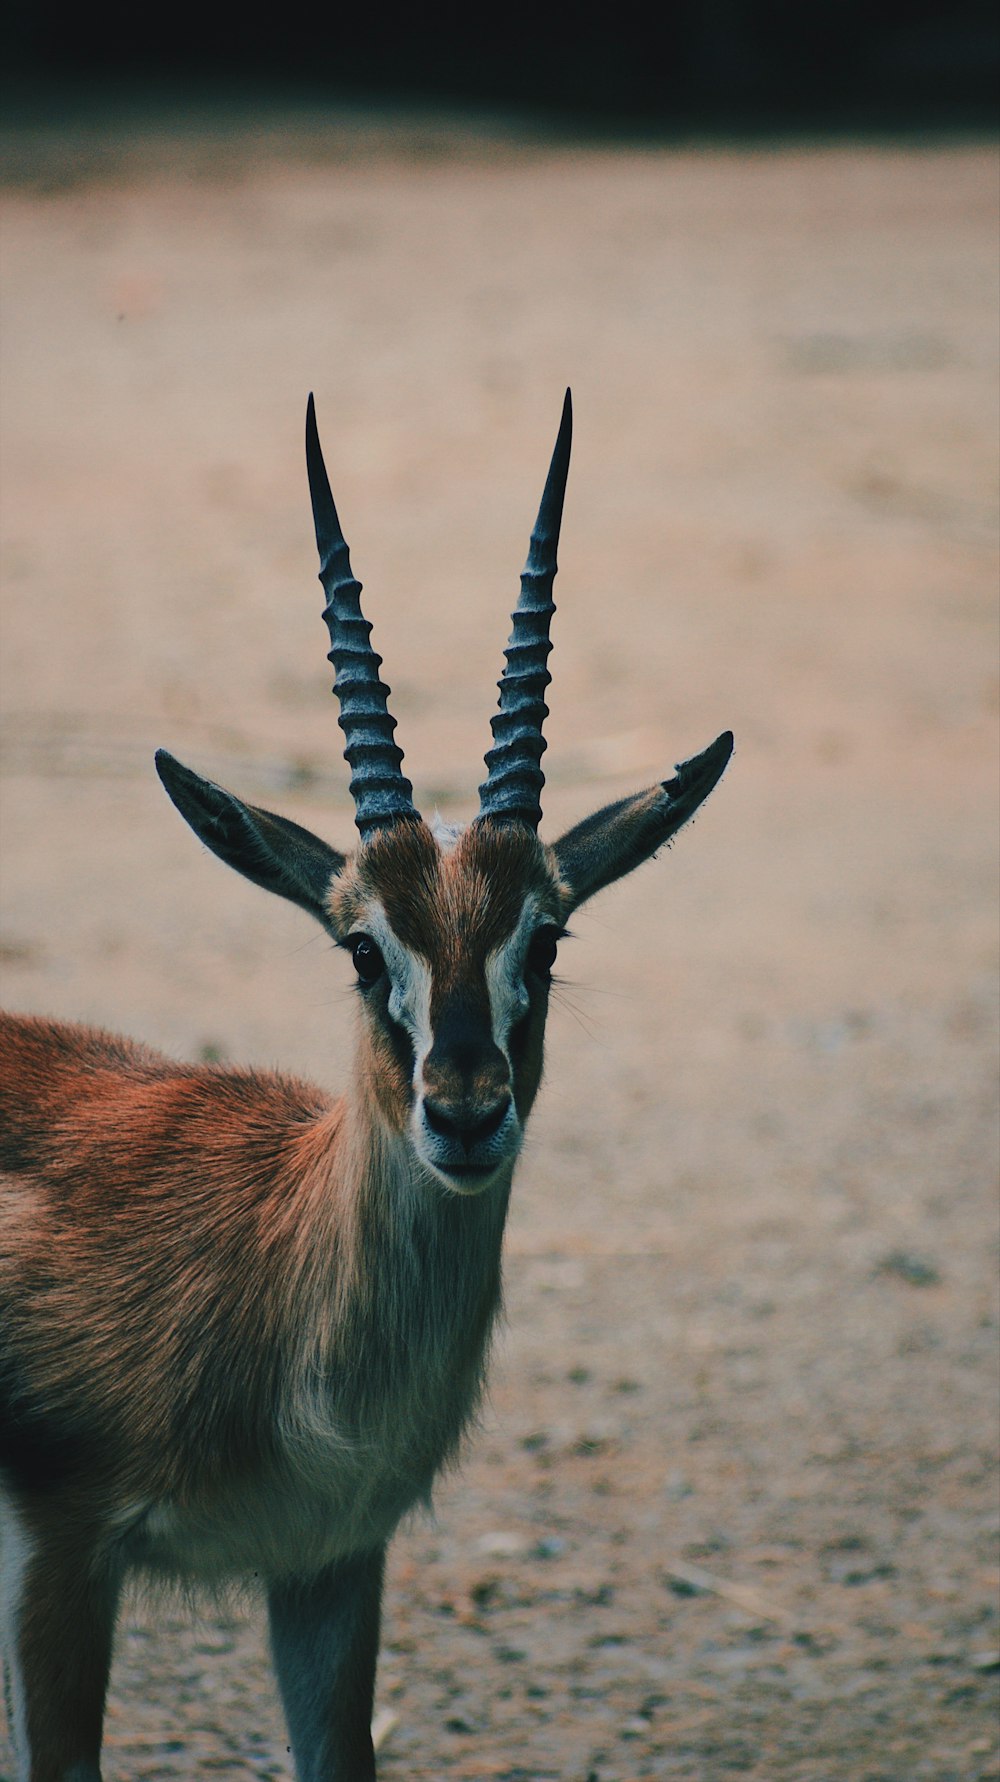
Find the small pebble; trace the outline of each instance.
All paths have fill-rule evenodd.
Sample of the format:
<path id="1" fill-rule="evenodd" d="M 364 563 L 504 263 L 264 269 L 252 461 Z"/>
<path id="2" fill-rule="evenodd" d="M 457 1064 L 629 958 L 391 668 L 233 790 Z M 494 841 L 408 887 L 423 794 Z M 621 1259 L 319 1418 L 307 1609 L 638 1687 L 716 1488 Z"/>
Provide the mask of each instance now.
<path id="1" fill-rule="evenodd" d="M 515 1532 L 498 1530 L 485 1534 L 478 1539 L 477 1546 L 482 1553 L 496 1557 L 514 1557 L 526 1552 L 529 1544 L 525 1538 Z"/>
<path id="2" fill-rule="evenodd" d="M 567 1541 L 562 1537 L 552 1535 L 541 1538 L 532 1549 L 533 1556 L 542 1559 L 551 1559 L 559 1556 L 566 1551 Z"/>
<path id="3" fill-rule="evenodd" d="M 874 1271 L 875 1275 L 891 1275 L 904 1281 L 909 1285 L 921 1287 L 939 1284 L 941 1279 L 940 1271 L 932 1261 L 925 1257 L 909 1252 L 897 1250 L 888 1253 L 878 1261 Z"/>

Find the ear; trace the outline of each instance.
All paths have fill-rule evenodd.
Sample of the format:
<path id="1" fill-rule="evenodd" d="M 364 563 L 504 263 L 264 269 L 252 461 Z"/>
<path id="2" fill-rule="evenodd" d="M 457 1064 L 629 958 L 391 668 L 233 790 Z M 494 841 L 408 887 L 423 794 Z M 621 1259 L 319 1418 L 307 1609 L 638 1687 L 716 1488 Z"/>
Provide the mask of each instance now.
<path id="1" fill-rule="evenodd" d="M 606 885 L 628 873 L 667 843 L 696 811 L 719 780 L 732 754 L 733 736 L 727 731 L 702 753 L 677 767 L 675 778 L 610 805 L 577 825 L 554 845 L 560 874 L 570 893 L 570 910 L 577 907 Z"/>
<path id="2" fill-rule="evenodd" d="M 245 804 L 229 792 L 189 770 L 162 748 L 155 755 L 156 770 L 173 803 L 205 845 L 226 863 L 263 888 L 283 896 L 304 908 L 329 930 L 330 922 L 326 900 L 332 880 L 342 871 L 347 859 L 307 830 L 288 819 Z"/>

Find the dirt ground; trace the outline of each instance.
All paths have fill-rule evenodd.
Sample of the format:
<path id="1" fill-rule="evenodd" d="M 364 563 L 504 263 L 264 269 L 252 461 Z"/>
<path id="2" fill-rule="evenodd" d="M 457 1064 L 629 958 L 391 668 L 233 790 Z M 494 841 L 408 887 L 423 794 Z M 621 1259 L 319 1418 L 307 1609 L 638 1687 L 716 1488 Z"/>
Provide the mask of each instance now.
<path id="1" fill-rule="evenodd" d="M 578 423 L 557 592 L 545 834 L 656 778 L 731 725 L 738 749 L 726 778 L 677 847 L 581 912 L 550 1024 L 547 1082 L 516 1184 L 507 1253 L 508 1312 L 482 1428 L 425 1519 L 393 1545 L 379 1686 L 384 1778 L 972 1782 L 997 1773 L 997 1127 L 996 158 L 987 144 L 658 149 L 573 146 L 457 124 L 268 116 L 7 134 L 2 202 L 3 820 L 2 952 L 7 1003 L 123 1029 L 182 1055 L 281 1064 L 336 1088 L 351 1044 L 348 974 L 304 916 L 242 883 L 197 847 L 155 782 L 155 746 L 348 845 L 353 831 L 321 625 L 301 439 L 306 392 L 315 389 L 328 461 L 421 806 L 471 816 L 512 598 L 567 382 Z M 138 1605 L 121 1629 L 107 1728 L 108 1781 L 291 1774 L 257 1609 Z"/>

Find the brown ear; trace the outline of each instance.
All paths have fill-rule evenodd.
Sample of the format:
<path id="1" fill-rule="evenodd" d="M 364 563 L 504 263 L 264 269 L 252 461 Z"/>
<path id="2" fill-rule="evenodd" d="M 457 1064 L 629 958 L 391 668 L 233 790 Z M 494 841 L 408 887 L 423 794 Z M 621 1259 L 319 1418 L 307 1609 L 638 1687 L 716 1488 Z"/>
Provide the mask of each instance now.
<path id="1" fill-rule="evenodd" d="M 677 767 L 675 778 L 609 805 L 574 827 L 554 845 L 561 877 L 570 891 L 570 907 L 574 909 L 608 884 L 631 871 L 672 838 L 699 807 L 718 782 L 733 752 L 733 736 L 726 731 L 704 752 Z"/>
<path id="2" fill-rule="evenodd" d="M 288 819 L 244 803 L 228 791 L 199 776 L 162 749 L 156 752 L 155 763 L 160 779 L 176 807 L 210 851 L 255 883 L 298 904 L 330 930 L 330 920 L 326 900 L 333 879 L 342 871 L 347 859 L 315 835 Z"/>

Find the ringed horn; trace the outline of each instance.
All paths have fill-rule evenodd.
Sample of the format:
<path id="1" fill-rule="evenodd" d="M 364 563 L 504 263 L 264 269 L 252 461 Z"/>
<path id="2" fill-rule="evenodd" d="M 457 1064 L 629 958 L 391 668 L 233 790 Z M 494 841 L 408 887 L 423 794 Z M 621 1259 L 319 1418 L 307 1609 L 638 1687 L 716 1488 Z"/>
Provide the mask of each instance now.
<path id="1" fill-rule="evenodd" d="M 417 820 L 410 782 L 402 772 L 403 753 L 394 740 L 395 722 L 388 710 L 389 689 L 378 674 L 383 662 L 370 642 L 371 627 L 360 607 L 361 584 L 354 575 L 320 447 L 313 395 L 309 395 L 306 424 L 306 456 L 322 583 L 328 599 L 323 614 L 329 633 L 345 755 L 352 770 L 350 789 L 355 805 L 355 821 L 363 839 L 396 822 Z M 487 778 L 480 788 L 478 820 L 513 821 L 538 829 L 544 777 L 539 761 L 546 746 L 541 727 L 548 712 L 543 695 L 551 677 L 547 667 L 557 547 L 569 464 L 572 430 L 571 393 L 567 390 L 557 439 L 531 541 L 499 689 L 499 709 L 491 722 L 494 744 L 486 754 Z"/>

